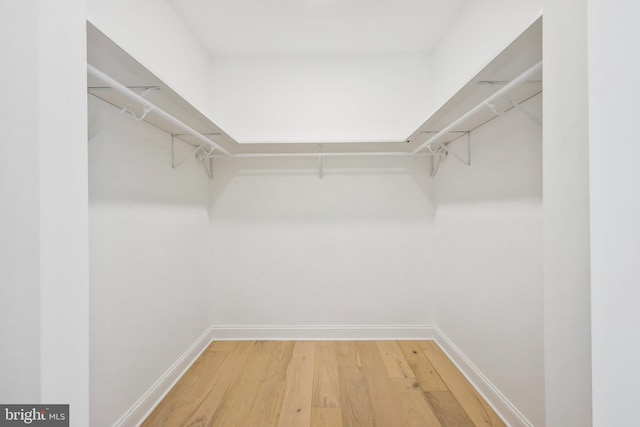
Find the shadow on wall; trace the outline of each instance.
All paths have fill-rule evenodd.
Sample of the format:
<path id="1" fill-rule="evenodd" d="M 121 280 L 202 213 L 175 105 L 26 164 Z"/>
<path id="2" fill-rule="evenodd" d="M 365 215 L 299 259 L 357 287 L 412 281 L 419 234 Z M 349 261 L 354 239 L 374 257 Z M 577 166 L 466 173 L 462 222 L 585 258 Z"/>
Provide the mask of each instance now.
<path id="1" fill-rule="evenodd" d="M 514 109 L 476 129 L 471 135 L 471 166 L 467 166 L 451 155 L 442 160 L 435 177 L 431 177 L 430 157 L 398 158 L 361 157 L 327 158 L 323 159 L 323 178 L 319 176 L 319 161 L 315 158 L 301 158 L 221 159 L 214 162 L 215 178 L 211 184 L 210 220 L 248 221 L 333 220 L 433 220 L 437 207 L 449 204 L 474 203 L 530 199 L 542 200 L 542 127 L 528 117 Z M 542 105 L 542 95 L 538 95 L 522 106 L 540 118 Z M 450 150 L 466 160 L 467 145 L 464 138 L 450 145 Z"/>
<path id="2" fill-rule="evenodd" d="M 247 221 L 284 221 L 299 220 L 303 221 L 344 220 L 360 221 L 369 220 L 391 220 L 428 221 L 432 219 L 434 211 L 432 182 L 428 175 L 428 158 L 337 158 L 324 158 L 321 178 L 318 158 L 302 158 L 216 159 L 214 163 L 214 178 L 211 191 L 210 220 Z"/>
<path id="3" fill-rule="evenodd" d="M 147 123 L 138 121 L 130 115 L 122 114 L 103 130 L 89 141 L 89 195 L 91 203 L 110 203 L 115 202 L 201 206 L 207 210 L 209 203 L 209 180 L 203 164 L 192 156 L 176 169 L 172 169 L 171 136 Z M 89 132 L 94 132 L 105 126 L 119 110 L 112 106 L 89 95 Z M 176 159 L 183 159 L 193 148 L 189 145 L 179 142 L 176 146 Z"/>
<path id="4" fill-rule="evenodd" d="M 441 163 L 434 181 L 436 191 L 435 198 L 437 205 L 520 199 L 542 199 L 542 127 L 520 112 L 513 109 L 508 112 L 487 123 L 471 133 L 471 165 L 467 166 L 450 154 Z M 522 105 L 537 116 L 541 117 L 542 95 L 537 95 Z M 466 139 L 462 138 L 450 145 L 450 149 L 460 156 L 464 160 L 468 159 Z"/>
<path id="5" fill-rule="evenodd" d="M 540 199 L 542 195 L 541 172 L 541 127 L 517 111 L 513 110 L 471 132 L 471 166 L 466 166 L 451 155 L 442 161 L 434 178 L 430 177 L 430 159 L 426 157 L 403 158 L 353 157 L 323 159 L 323 178 L 319 176 L 319 161 L 315 158 L 214 159 L 214 180 L 209 180 L 203 164 L 192 156 L 176 169 L 171 168 L 171 136 L 128 115 L 123 115 L 101 133 L 89 141 L 90 202 L 152 203 L 201 206 L 208 209 L 210 221 L 217 220 L 361 220 L 372 219 L 429 220 L 434 218 L 436 204 L 461 203 L 530 198 Z M 89 96 L 89 129 L 99 129 L 118 109 Z M 449 148 L 465 159 L 467 147 L 463 137 Z M 176 146 L 176 159 L 182 159 L 192 151 L 191 146 L 179 142 Z M 542 96 L 536 96 L 524 105 L 531 111 L 540 112 Z"/>
<path id="6" fill-rule="evenodd" d="M 214 180 L 209 180 L 204 165 L 192 155 L 193 147 L 180 142 L 175 144 L 175 157 L 178 162 L 186 157 L 185 163 L 172 169 L 171 136 L 145 122 L 140 122 L 128 114 L 123 114 L 89 141 L 89 193 L 91 203 L 114 203 L 159 204 L 202 206 L 210 211 L 210 220 L 219 219 L 243 220 L 252 219 L 268 220 L 315 219 L 404 219 L 427 220 L 433 217 L 433 191 L 428 158 L 324 158 L 323 163 L 323 178 L 319 178 L 319 161 L 314 158 L 215 159 L 213 166 Z M 104 126 L 120 110 L 89 95 L 89 131 L 94 132 Z"/>

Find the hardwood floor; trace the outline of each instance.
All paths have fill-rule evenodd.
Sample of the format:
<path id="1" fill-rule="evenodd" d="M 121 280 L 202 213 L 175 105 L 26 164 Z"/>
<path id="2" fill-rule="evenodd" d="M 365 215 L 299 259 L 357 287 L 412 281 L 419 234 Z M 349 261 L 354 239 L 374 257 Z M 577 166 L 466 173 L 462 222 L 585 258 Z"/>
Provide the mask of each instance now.
<path id="1" fill-rule="evenodd" d="M 147 419 L 143 426 L 294 427 L 345 427 L 358 426 L 397 427 L 506 426 L 433 341 L 338 341 L 334 342 L 310 341 L 240 341 L 235 342 L 213 342 Z"/>

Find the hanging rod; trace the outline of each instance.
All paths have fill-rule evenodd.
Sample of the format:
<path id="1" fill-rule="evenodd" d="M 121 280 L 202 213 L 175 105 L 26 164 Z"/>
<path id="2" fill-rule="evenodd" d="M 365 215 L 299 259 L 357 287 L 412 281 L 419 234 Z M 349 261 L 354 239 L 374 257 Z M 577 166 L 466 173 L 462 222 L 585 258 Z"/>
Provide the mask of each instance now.
<path id="1" fill-rule="evenodd" d="M 299 157 L 340 157 L 367 156 L 390 157 L 411 157 L 416 155 L 421 156 L 436 156 L 446 154 L 445 150 L 444 151 L 433 152 L 414 154 L 410 152 L 336 152 L 296 153 L 245 153 L 232 155 L 233 158 L 276 158 Z M 215 157 L 213 158 L 228 157 L 214 154 L 206 155 L 199 155 L 200 158 Z"/>
<path id="2" fill-rule="evenodd" d="M 480 110 L 506 94 L 512 89 L 524 83 L 535 74 L 542 69 L 542 61 L 540 61 L 494 93 L 486 99 L 440 131 L 428 139 L 410 153 L 416 154 L 427 148 L 431 153 L 432 151 L 430 146 L 440 140 L 444 136 L 454 129 L 458 128 L 467 119 L 475 114 Z"/>
<path id="3" fill-rule="evenodd" d="M 232 156 L 231 153 L 211 140 L 181 121 L 125 86 L 108 75 L 87 63 L 87 69 L 90 75 L 98 79 L 120 93 L 143 106 L 146 113 L 152 112 L 160 116 L 179 128 L 183 131 L 195 137 L 195 138 L 227 156 Z"/>
<path id="4" fill-rule="evenodd" d="M 500 86 L 505 85 L 510 83 L 512 81 L 504 80 L 485 80 L 483 81 L 478 81 L 477 84 L 480 85 L 491 86 L 495 85 Z M 529 80 L 525 82 L 522 83 L 525 84 L 541 84 L 543 80 Z"/>

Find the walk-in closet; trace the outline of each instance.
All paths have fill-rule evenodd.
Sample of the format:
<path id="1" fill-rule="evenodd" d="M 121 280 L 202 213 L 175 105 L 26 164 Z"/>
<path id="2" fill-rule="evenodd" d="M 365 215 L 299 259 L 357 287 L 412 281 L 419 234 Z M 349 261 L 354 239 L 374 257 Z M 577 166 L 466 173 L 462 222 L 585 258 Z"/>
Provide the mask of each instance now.
<path id="1" fill-rule="evenodd" d="M 636 5 L 598 0 L 520 1 L 351 0 L 212 1 L 186 0 L 66 0 L 3 3 L 0 9 L 5 89 L 0 156 L 1 295 L 0 405 L 24 405 L 23 414 L 37 405 L 68 404 L 70 426 L 442 426 L 632 426 L 635 384 L 637 265 L 640 239 L 637 158 L 629 127 L 637 114 L 635 80 L 640 64 L 629 40 L 637 40 Z"/>

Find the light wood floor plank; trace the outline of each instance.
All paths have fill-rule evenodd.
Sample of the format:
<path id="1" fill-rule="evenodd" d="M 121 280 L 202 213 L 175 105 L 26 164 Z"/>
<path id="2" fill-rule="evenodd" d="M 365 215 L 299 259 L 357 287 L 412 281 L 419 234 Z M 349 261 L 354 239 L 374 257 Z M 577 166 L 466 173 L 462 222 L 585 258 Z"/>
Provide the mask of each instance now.
<path id="1" fill-rule="evenodd" d="M 423 352 L 446 383 L 449 389 L 455 398 L 463 408 L 475 425 L 480 426 L 506 426 L 503 422 L 458 369 L 455 365 L 434 342 L 423 341 L 418 343 Z"/>
<path id="2" fill-rule="evenodd" d="M 314 427 L 343 427 L 342 418 L 342 412 L 340 408 L 334 407 L 316 407 L 312 409 L 312 420 L 311 425 Z"/>
<path id="3" fill-rule="evenodd" d="M 335 343 L 335 352 L 337 361 L 339 367 L 360 367 L 360 362 L 355 341 L 339 341 Z"/>
<path id="4" fill-rule="evenodd" d="M 210 344 L 210 349 L 213 351 L 233 351 L 237 345 L 237 341 L 215 341 Z"/>
<path id="5" fill-rule="evenodd" d="M 250 411 L 246 416 L 242 417 L 245 426 L 276 426 L 280 417 L 286 384 L 284 380 L 280 381 L 271 381 L 263 383 L 256 392 L 256 398 Z"/>
<path id="6" fill-rule="evenodd" d="M 443 427 L 427 401 L 424 393 L 415 378 L 392 378 L 391 380 L 394 388 L 401 402 L 405 415 L 406 427 Z"/>
<path id="7" fill-rule="evenodd" d="M 430 341 L 385 341 L 293 342 L 289 341 L 241 342 L 213 342 L 142 425 L 146 427 L 234 427 L 373 427 L 430 427 L 505 426 L 436 344 Z"/>
<path id="8" fill-rule="evenodd" d="M 381 355 L 390 378 L 415 378 L 415 375 L 404 356 L 396 341 L 378 341 L 376 344 Z"/>
<path id="9" fill-rule="evenodd" d="M 308 341 L 301 341 L 295 343 L 293 354 L 287 373 L 286 385 L 278 427 L 309 427 L 311 423 L 312 386 L 314 367 L 315 343 Z"/>
<path id="10" fill-rule="evenodd" d="M 398 394 L 395 390 L 389 377 L 372 368 L 362 368 L 367 384 L 374 417 L 376 425 L 385 426 L 406 426 L 408 423 L 405 416 L 405 412 Z"/>
<path id="11" fill-rule="evenodd" d="M 349 367 L 339 367 L 339 377 L 341 404 L 343 424 L 344 427 L 368 427 L 375 426 L 375 423 L 367 383 L 362 372 L 360 367 L 355 366 Z"/>
<path id="12" fill-rule="evenodd" d="M 402 341 L 397 343 L 413 373 L 423 391 L 449 391 L 447 386 L 424 353 L 419 345 L 420 341 Z"/>
<path id="13" fill-rule="evenodd" d="M 386 373 L 386 369 L 381 355 L 375 342 L 371 341 L 360 341 L 356 343 L 356 347 L 360 362 L 360 366 L 363 368 L 368 368 L 376 372 L 382 373 Z"/>
<path id="14" fill-rule="evenodd" d="M 476 427 L 476 426 L 450 391 L 435 391 L 424 393 L 433 411 L 443 426 L 470 427 Z"/>
<path id="15" fill-rule="evenodd" d="M 255 343 L 252 341 L 245 341 L 241 342 L 237 342 L 235 348 L 223 362 L 217 371 L 208 380 L 208 389 L 194 404 L 188 416 L 184 417 L 178 424 L 165 424 L 168 426 L 193 427 L 210 424 L 213 417 L 229 389 L 235 382 L 241 371 Z"/>
<path id="16" fill-rule="evenodd" d="M 263 380 L 256 390 L 256 398 L 252 407 L 246 417 L 245 426 L 272 425 L 276 425 L 280 416 L 286 383 L 287 370 L 293 356 L 293 342 L 280 342 L 271 342 L 273 347 L 263 376 Z"/>
<path id="17" fill-rule="evenodd" d="M 360 358 L 362 366 L 361 370 L 367 383 L 372 409 L 376 425 L 386 426 L 407 424 L 401 402 L 389 378 L 383 359 L 376 342 L 367 341 L 357 342 L 357 348 Z"/>
<path id="18" fill-rule="evenodd" d="M 338 369 L 338 364 L 335 350 L 336 342 L 317 342 L 316 346 L 313 385 L 312 408 L 338 408 L 340 404 Z"/>
<path id="19" fill-rule="evenodd" d="M 243 427 L 250 425 L 248 420 L 258 412 L 267 417 L 273 417 L 278 411 L 273 407 L 279 391 L 278 386 L 284 385 L 285 370 L 292 357 L 291 343 L 268 341 L 261 341 L 255 343 L 249 356 L 235 382 L 230 388 L 215 413 L 210 423 L 211 427 Z"/>
<path id="20" fill-rule="evenodd" d="M 230 353 L 226 351 L 212 351 L 210 346 L 194 363 L 183 377 L 165 397 L 158 407 L 145 421 L 142 427 L 149 427 L 159 425 L 177 425 L 188 417 L 193 409 L 193 404 L 206 395 L 211 385 L 207 382 L 201 381 L 201 376 L 214 375 L 224 360 Z"/>

